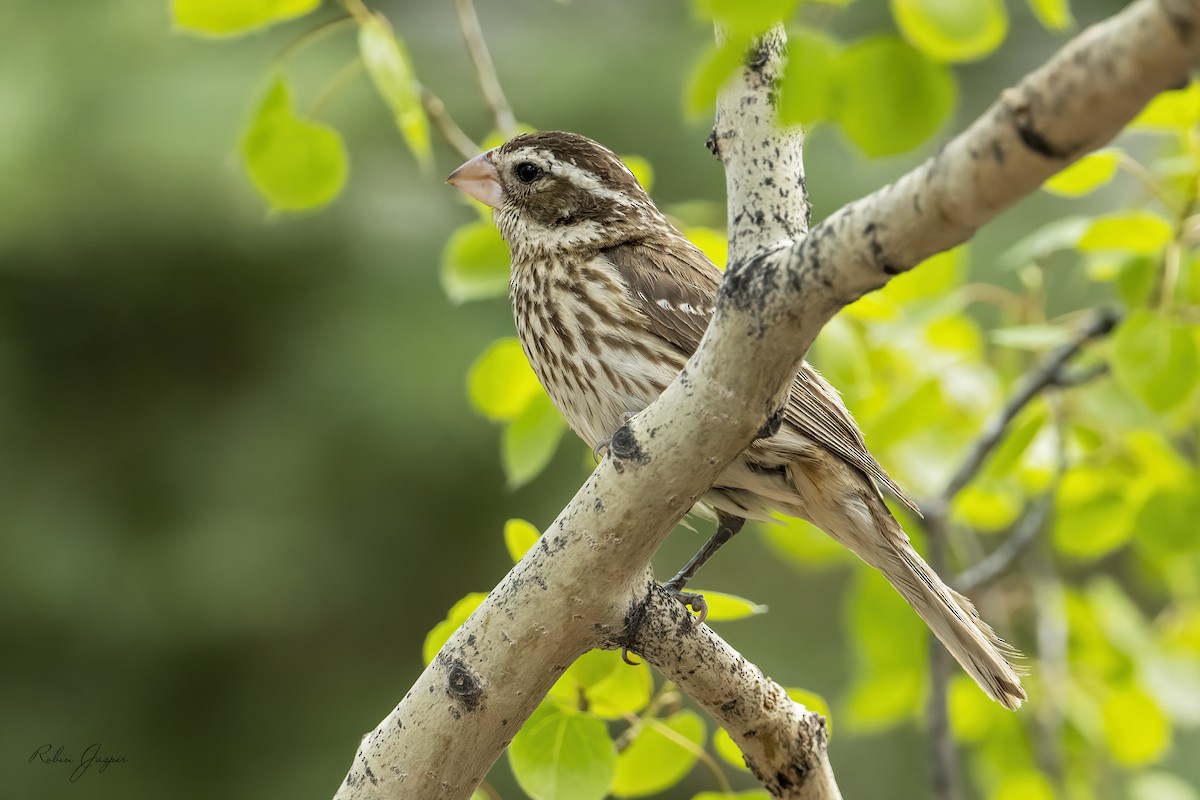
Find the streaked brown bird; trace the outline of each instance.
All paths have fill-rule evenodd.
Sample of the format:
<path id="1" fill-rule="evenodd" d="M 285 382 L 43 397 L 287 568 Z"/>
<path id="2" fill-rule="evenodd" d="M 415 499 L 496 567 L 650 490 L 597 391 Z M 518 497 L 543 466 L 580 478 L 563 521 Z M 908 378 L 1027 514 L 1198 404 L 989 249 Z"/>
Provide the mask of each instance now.
<path id="1" fill-rule="evenodd" d="M 627 419 L 652 403 L 678 374 L 697 347 L 712 315 L 722 272 L 664 217 L 627 167 L 611 151 L 583 136 L 562 131 L 523 134 L 465 163 L 448 178 L 450 184 L 494 209 L 494 219 L 512 254 L 511 297 L 520 342 L 539 380 L 574 431 L 589 445 L 600 448 Z M 1006 646 L 980 618 L 971 602 L 947 586 L 921 558 L 883 501 L 882 488 L 913 505 L 867 450 L 862 434 L 835 390 L 806 362 L 796 378 L 778 428 L 753 442 L 724 472 L 693 510 L 717 518 L 717 533 L 667 586 L 689 604 L 702 605 L 702 600 L 681 591 L 700 565 L 749 519 L 769 519 L 774 510 L 811 521 L 886 576 L 984 692 L 1007 708 L 1016 709 L 1026 697 Z"/>

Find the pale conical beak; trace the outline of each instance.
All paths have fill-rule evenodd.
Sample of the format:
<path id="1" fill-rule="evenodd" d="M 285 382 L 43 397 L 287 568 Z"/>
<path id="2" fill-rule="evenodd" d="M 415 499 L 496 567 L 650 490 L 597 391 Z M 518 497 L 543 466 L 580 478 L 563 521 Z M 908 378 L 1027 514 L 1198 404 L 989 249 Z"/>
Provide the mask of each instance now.
<path id="1" fill-rule="evenodd" d="M 473 198 L 493 208 L 498 207 L 503 200 L 503 190 L 499 180 L 499 174 L 490 159 L 491 150 L 471 159 L 450 174 L 446 182 Z"/>

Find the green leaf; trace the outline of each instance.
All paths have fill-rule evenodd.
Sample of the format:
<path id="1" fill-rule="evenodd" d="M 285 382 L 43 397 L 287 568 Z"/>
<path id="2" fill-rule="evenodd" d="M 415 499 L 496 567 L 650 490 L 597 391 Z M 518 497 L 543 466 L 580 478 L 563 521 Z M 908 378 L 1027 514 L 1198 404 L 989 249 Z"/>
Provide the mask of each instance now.
<path id="1" fill-rule="evenodd" d="M 172 17 L 175 26 L 183 31 L 215 37 L 234 36 L 308 14 L 320 6 L 322 0 L 172 0 Z"/>
<path id="2" fill-rule="evenodd" d="M 495 421 L 512 421 L 521 415 L 542 390 L 516 337 L 504 337 L 492 343 L 476 360 L 469 369 L 468 378 L 469 395 L 473 406 L 480 413 Z"/>
<path id="3" fill-rule="evenodd" d="M 1122 475 L 1086 466 L 1078 466 L 1068 470 L 1058 488 L 1052 538 L 1057 549 L 1066 555 L 1081 559 L 1099 558 L 1124 544 L 1133 533 L 1132 512 L 1123 490 Z"/>
<path id="4" fill-rule="evenodd" d="M 652 696 L 653 680 L 649 667 L 644 664 L 631 665 L 624 662 L 616 650 L 592 650 L 577 659 L 551 688 L 548 697 L 567 708 L 584 709 L 603 719 L 619 719 L 639 712 L 647 706 Z"/>
<path id="5" fill-rule="evenodd" d="M 1040 23 L 1048 30 L 1059 32 L 1066 30 L 1075 23 L 1070 10 L 1069 0 L 1028 0 L 1028 5 Z"/>
<path id="6" fill-rule="evenodd" d="M 361 24 L 359 31 L 359 50 L 365 66 L 378 92 L 393 113 L 397 126 L 420 166 L 427 168 L 433 165 L 429 124 L 421 102 L 420 91 L 406 46 L 393 31 L 385 19 L 378 15 L 373 15 Z"/>
<path id="7" fill-rule="evenodd" d="M 854 730 L 863 731 L 882 730 L 919 715 L 924 703 L 924 679 L 922 671 L 918 668 L 910 666 L 894 674 L 875 673 L 856 679 L 845 702 L 845 716 L 849 727 Z"/>
<path id="8" fill-rule="evenodd" d="M 702 792 L 693 796 L 692 800 L 772 800 L 771 795 L 766 790 L 751 790 L 737 793 L 714 792 Z M 839 4 L 843 2 L 848 2 L 851 0 L 814 0 L 814 2 L 819 2 L 831 4 Z"/>
<path id="9" fill-rule="evenodd" d="M 789 32 L 788 57 L 780 90 L 778 111 L 780 120 L 785 125 L 801 124 L 809 125 L 835 116 L 835 108 L 838 68 L 841 46 L 824 33 L 803 26 Z"/>
<path id="10" fill-rule="evenodd" d="M 529 402 L 524 411 L 509 423 L 504 430 L 501 443 L 501 463 L 510 489 L 519 488 L 538 476 L 550 462 L 567 427 L 564 419 L 547 395 L 539 393 Z"/>
<path id="11" fill-rule="evenodd" d="M 1115 374 L 1119 381 L 1133 392 L 1153 411 L 1162 412 L 1172 408 L 1193 394 L 1200 367 L 1195 340 L 1188 328 L 1146 310 L 1139 310 L 1132 313 L 1116 331 L 1113 342 Z"/>
<path id="12" fill-rule="evenodd" d="M 450 637 L 483 602 L 487 598 L 487 593 L 469 593 L 452 607 L 443 621 L 438 623 L 427 635 L 423 645 L 423 656 L 425 665 L 431 663 L 434 658 Z"/>
<path id="13" fill-rule="evenodd" d="M 1019 240 L 1001 255 L 998 261 L 1003 268 L 1013 270 L 1041 260 L 1059 251 L 1076 248 L 1080 240 L 1093 222 L 1089 217 L 1073 216 L 1052 221 Z"/>
<path id="14" fill-rule="evenodd" d="M 1185 556 L 1196 547 L 1196 525 L 1200 518 L 1200 492 L 1196 488 L 1200 483 L 1194 475 L 1186 487 L 1165 487 L 1149 497 L 1138 513 L 1136 527 L 1138 534 L 1134 541 L 1138 550 L 1164 561 Z"/>
<path id="15" fill-rule="evenodd" d="M 290 88 L 284 75 L 279 73 L 260 103 L 241 142 L 241 154 L 252 183 L 274 210 L 303 210 L 315 208 L 328 203 L 340 193 L 346 181 L 348 161 L 341 135 L 327 125 L 294 116 Z"/>
<path id="16" fill-rule="evenodd" d="M 641 797 L 662 792 L 680 782 L 692 768 L 703 749 L 706 733 L 706 726 L 702 718 L 693 711 L 683 710 L 662 720 L 654 719 L 648 720 L 638 735 L 617 757 L 615 777 L 611 791 L 616 797 Z"/>
<path id="17" fill-rule="evenodd" d="M 708 605 L 707 622 L 732 621 L 766 613 L 767 607 L 735 595 L 707 590 L 697 589 L 689 587 L 689 591 L 701 594 Z"/>
<path id="18" fill-rule="evenodd" d="M 851 141 L 868 155 L 881 156 L 905 152 L 928 140 L 946 121 L 955 104 L 956 90 L 953 78 L 944 66 L 932 62 L 913 47 L 893 37 L 873 37 L 854 44 L 845 50 L 839 64 L 839 86 L 842 98 L 838 114 L 838 121 Z"/>
<path id="19" fill-rule="evenodd" d="M 1135 210 L 1112 214 L 1094 219 L 1079 241 L 1078 246 L 1081 251 L 1088 252 L 1111 250 L 1150 255 L 1157 253 L 1173 238 L 1173 230 L 1170 224 L 1160 216 L 1149 211 Z"/>
<path id="20" fill-rule="evenodd" d="M 743 0 L 693 0 L 693 9 L 699 19 L 717 22 L 735 33 L 751 35 L 763 33 L 776 22 L 785 21 L 792 15 L 799 0 L 756 0 L 750 3 Z"/>
<path id="21" fill-rule="evenodd" d="M 691 70 L 685 95 L 685 111 L 688 116 L 694 118 L 706 113 L 714 105 L 718 92 L 743 64 L 751 40 L 749 36 L 731 35 L 729 39 L 720 45 L 710 45 Z"/>
<path id="22" fill-rule="evenodd" d="M 718 727 L 714 733 L 713 740 L 714 749 L 720 758 L 736 768 L 746 772 L 750 771 L 745 762 L 743 754 L 740 748 L 724 728 Z"/>
<path id="23" fill-rule="evenodd" d="M 1042 188 L 1046 191 L 1063 197 L 1081 197 L 1109 183 L 1117 172 L 1122 156 L 1119 150 L 1110 148 L 1094 152 L 1083 157 L 1045 182 Z"/>
<path id="24" fill-rule="evenodd" d="M 892 13 L 903 37 L 934 60 L 950 62 L 976 61 L 993 52 L 1004 40 L 1009 26 L 1003 0 L 891 0 Z"/>
<path id="25" fill-rule="evenodd" d="M 540 531 L 532 524 L 522 519 L 508 519 L 505 524 L 503 536 L 507 550 L 513 562 L 518 562 L 534 545 L 540 537 Z"/>
<path id="26" fill-rule="evenodd" d="M 1126 686 L 1114 690 L 1104 701 L 1103 710 L 1104 733 L 1106 742 L 1115 762 L 1127 768 L 1141 767 L 1158 761 L 1164 754 L 1171 740 L 1170 722 L 1166 714 L 1150 696 L 1137 687 Z"/>
<path id="27" fill-rule="evenodd" d="M 1200 120 L 1200 83 L 1194 80 L 1181 90 L 1163 92 L 1156 96 L 1130 124 L 1129 128 L 1169 132 L 1185 136 Z"/>
<path id="28" fill-rule="evenodd" d="M 542 703 L 512 740 L 508 750 L 510 765 L 519 786 L 534 800 L 600 800 L 608 794 L 615 774 L 616 750 L 603 722 L 593 717 L 565 710 L 553 703 Z"/>
<path id="29" fill-rule="evenodd" d="M 451 236 L 443 252 L 440 274 L 443 289 L 451 301 L 457 303 L 499 297 L 507 294 L 510 277 L 510 257 L 508 248 L 494 224 L 489 221 L 480 221 L 459 227 Z"/>

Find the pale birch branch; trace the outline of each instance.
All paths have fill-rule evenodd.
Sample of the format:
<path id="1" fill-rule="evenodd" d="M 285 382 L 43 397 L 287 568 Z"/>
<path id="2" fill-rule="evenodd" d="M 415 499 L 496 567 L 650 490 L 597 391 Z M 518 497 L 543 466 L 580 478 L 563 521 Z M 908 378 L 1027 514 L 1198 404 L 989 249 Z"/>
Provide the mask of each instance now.
<path id="1" fill-rule="evenodd" d="M 558 518 L 450 640 L 393 711 L 363 740 L 337 798 L 467 798 L 565 667 L 590 647 L 628 643 L 677 682 L 693 667 L 682 687 L 724 722 L 776 797 L 838 797 L 816 717 L 780 697 L 767 681 L 707 628 L 688 625 L 681 611 L 659 600 L 648 563 L 670 530 L 760 430 L 817 333 L 840 307 L 941 250 L 960 244 L 982 225 L 1071 161 L 1108 141 L 1156 93 L 1179 82 L 1200 57 L 1200 0 L 1140 0 L 1109 21 L 1085 32 L 1046 65 L 1004 96 L 982 119 L 908 177 L 838 212 L 796 244 L 787 242 L 790 223 L 770 225 L 772 208 L 791 221 L 808 210 L 796 167 L 790 187 L 755 182 L 731 212 L 731 238 L 738 244 L 719 297 L 714 320 L 693 358 L 661 398 L 616 433 L 608 454 Z M 773 170 L 773 141 L 765 146 L 717 131 L 718 148 L 728 169 Z M 805 764 L 774 783 L 757 730 L 772 730 L 772 743 L 788 743 L 787 764 Z M 758 85 L 757 109 L 767 108 L 772 60 L 745 70 L 730 93 Z M 741 720 L 720 716 L 726 703 L 741 704 L 748 716 Z M 759 130 L 787 149 L 787 136 Z M 745 667 L 725 675 L 717 670 L 733 663 Z M 740 119 L 728 119 L 727 131 L 737 132 Z M 758 147 L 760 164 L 744 156 Z M 761 726 L 751 730 L 738 723 L 747 719 Z"/>

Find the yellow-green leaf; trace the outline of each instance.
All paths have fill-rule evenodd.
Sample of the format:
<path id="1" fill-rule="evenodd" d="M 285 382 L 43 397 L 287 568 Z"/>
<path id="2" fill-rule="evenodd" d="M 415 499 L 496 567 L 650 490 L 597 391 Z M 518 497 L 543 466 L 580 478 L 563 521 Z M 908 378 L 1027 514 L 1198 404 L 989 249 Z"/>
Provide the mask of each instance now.
<path id="1" fill-rule="evenodd" d="M 1200 365 L 1195 339 L 1187 327 L 1150 311 L 1142 309 L 1132 313 L 1114 334 L 1114 371 L 1119 381 L 1132 391 L 1151 409 L 1157 412 L 1169 410 L 1194 394 Z"/>
<path id="2" fill-rule="evenodd" d="M 997 711 L 1001 714 L 1006 713 L 1004 709 L 985 695 L 971 678 L 959 673 L 951 679 L 947 696 L 947 703 L 949 719 L 956 740 L 963 742 L 974 742 L 983 740 L 996 723 Z"/>
<path id="3" fill-rule="evenodd" d="M 653 678 L 648 666 L 641 663 L 631 665 L 624 662 L 619 652 L 610 650 L 592 650 L 577 659 L 552 687 L 548 695 L 550 699 L 568 708 L 584 709 L 604 719 L 618 719 L 640 712 L 651 700 L 653 689 Z"/>
<path id="4" fill-rule="evenodd" d="M 460 227 L 453 232 L 443 251 L 440 273 L 442 287 L 451 301 L 456 303 L 504 296 L 508 290 L 510 275 L 510 260 L 508 247 L 491 221 L 477 221 Z"/>
<path id="5" fill-rule="evenodd" d="M 781 122 L 786 125 L 796 124 L 809 125 L 835 116 L 835 110 L 838 64 L 841 48 L 837 42 L 822 32 L 806 27 L 789 30 L 788 57 L 780 90 L 778 111 Z"/>
<path id="6" fill-rule="evenodd" d="M 508 750 L 510 765 L 519 786 L 534 800 L 600 800 L 609 793 L 615 773 L 616 754 L 615 747 L 602 721 L 591 716 L 566 710 L 553 703 L 542 703 L 512 740 Z"/>
<path id="7" fill-rule="evenodd" d="M 729 764 L 748 773 L 750 768 L 746 765 L 742 751 L 726 730 L 720 727 L 714 732 L 713 741 L 714 749 L 719 756 Z"/>
<path id="8" fill-rule="evenodd" d="M 1162 131 L 1185 135 L 1200 121 L 1200 82 L 1192 80 L 1184 89 L 1163 92 L 1156 96 L 1130 124 L 1130 128 Z"/>
<path id="9" fill-rule="evenodd" d="M 731 35 L 729 39 L 720 45 L 710 44 L 699 60 L 693 67 L 689 76 L 685 97 L 685 110 L 688 116 L 694 118 L 706 113 L 714 104 L 719 91 L 742 65 L 751 41 L 749 36 Z"/>
<path id="10" fill-rule="evenodd" d="M 239 35 L 260 28 L 308 14 L 322 4 L 320 0 L 172 0 L 172 18 L 176 27 L 186 32 L 218 37 Z"/>
<path id="11" fill-rule="evenodd" d="M 847 47 L 839 61 L 839 86 L 842 98 L 838 111 L 838 120 L 849 139 L 868 155 L 877 156 L 892 155 L 910 150 L 928 140 L 948 118 L 955 104 L 956 88 L 953 78 L 945 66 L 932 62 L 918 50 L 894 37 L 872 37 Z"/>
<path id="12" fill-rule="evenodd" d="M 1126 686 L 1114 690 L 1104 701 L 1103 714 L 1105 739 L 1113 758 L 1119 765 L 1129 768 L 1141 767 L 1158 761 L 1166 751 L 1171 739 L 1171 729 L 1169 720 L 1164 712 L 1150 696 L 1135 686 Z"/>
<path id="13" fill-rule="evenodd" d="M 507 551 L 514 563 L 520 560 L 525 554 L 537 541 L 540 537 L 540 531 L 530 523 L 522 519 L 508 519 L 505 524 L 503 535 Z"/>
<path id="14" fill-rule="evenodd" d="M 1003 777 L 990 796 L 990 800 L 1056 800 L 1056 796 L 1053 786 L 1043 774 L 1032 769 L 1010 770 Z"/>
<path id="15" fill-rule="evenodd" d="M 1141 210 L 1114 213 L 1094 219 L 1079 241 L 1078 248 L 1084 252 L 1113 250 L 1139 254 L 1156 254 L 1174 237 L 1171 225 L 1157 213 Z"/>
<path id="16" fill-rule="evenodd" d="M 742 0 L 693 0 L 693 7 L 698 19 L 716 21 L 729 30 L 741 34 L 753 35 L 765 31 L 777 21 L 786 21 L 791 15 L 800 0 L 756 0 L 749 2 Z"/>
<path id="17" fill-rule="evenodd" d="M 1070 10 L 1069 0 L 1028 0 L 1028 5 L 1040 23 L 1049 30 L 1059 32 L 1066 30 L 1075 23 Z"/>
<path id="18" fill-rule="evenodd" d="M 1103 149 L 1087 155 L 1049 179 L 1044 183 L 1042 188 L 1050 193 L 1066 197 L 1081 197 L 1109 183 L 1116 174 L 1122 155 L 1118 149 Z"/>
<path id="19" fill-rule="evenodd" d="M 315 208 L 330 202 L 341 192 L 347 178 L 348 160 L 341 136 L 329 126 L 295 116 L 289 84 L 281 73 L 275 79 L 258 107 L 242 140 L 240 149 L 244 164 L 254 186 L 275 210 L 303 210 Z"/>
<path id="20" fill-rule="evenodd" d="M 393 113 L 398 128 L 417 161 L 424 167 L 430 167 L 432 156 L 429 124 L 420 99 L 420 89 L 405 45 L 381 16 L 373 15 L 361 24 L 359 32 L 359 50 L 365 66 L 378 92 Z"/>
<path id="21" fill-rule="evenodd" d="M 614 796 L 625 798 L 643 797 L 665 791 L 683 779 L 692 768 L 702 750 L 707 728 L 702 718 L 693 711 L 683 710 L 663 719 L 648 719 L 637 737 L 618 755 L 615 776 L 611 791 Z"/>
<path id="22" fill-rule="evenodd" d="M 766 613 L 767 607 L 735 595 L 707 590 L 689 588 L 689 591 L 701 594 L 708 605 L 708 613 L 707 622 L 731 621 Z"/>
<path id="23" fill-rule="evenodd" d="M 993 52 L 1004 40 L 1008 27 L 1007 14 L 1002 0 L 891 0 L 891 9 L 898 27 L 906 39 L 930 57 L 938 61 L 955 62 L 975 61 Z"/>
<path id="24" fill-rule="evenodd" d="M 646 159 L 640 156 L 632 155 L 624 155 L 620 157 L 622 161 L 626 166 L 634 175 L 640 185 L 648 192 L 652 191 L 654 178 L 654 172 L 652 164 Z"/>
<path id="25" fill-rule="evenodd" d="M 728 257 L 728 238 L 724 233 L 710 228 L 698 227 L 687 227 L 682 231 L 687 239 L 699 248 L 717 266 L 723 270 L 725 268 Z"/>
<path id="26" fill-rule="evenodd" d="M 522 412 L 505 427 L 501 441 L 501 463 L 509 488 L 514 489 L 521 487 L 539 475 L 552 460 L 567 425 L 561 414 L 544 392 L 535 395 Z"/>
<path id="27" fill-rule="evenodd" d="M 424 663 L 429 664 L 450 637 L 482 603 L 487 597 L 487 593 L 470 593 L 456 603 L 449 611 L 445 619 L 437 624 L 426 636 L 423 646 L 423 653 Z"/>
<path id="28" fill-rule="evenodd" d="M 968 252 L 966 244 L 934 255 L 922 262 L 911 270 L 895 277 L 885 285 L 879 294 L 898 305 L 904 306 L 918 301 L 941 300 L 962 283 L 966 273 Z"/>
<path id="29" fill-rule="evenodd" d="M 819 714 L 825 718 L 825 725 L 827 737 L 832 738 L 833 723 L 831 711 L 828 703 L 824 697 L 814 692 L 801 688 L 792 687 L 784 689 L 789 697 L 809 710 Z"/>
<path id="30" fill-rule="evenodd" d="M 474 408 L 482 414 L 496 421 L 511 421 L 517 418 L 542 391 L 518 341 L 515 337 L 504 337 L 492 343 L 476 360 L 469 369 L 468 378 L 469 395 Z"/>
<path id="31" fill-rule="evenodd" d="M 1068 470 L 1057 491 L 1052 537 L 1056 548 L 1066 555 L 1082 559 L 1098 558 L 1123 545 L 1133 533 L 1132 509 L 1127 501 L 1120 476 L 1095 468 L 1080 466 Z"/>

